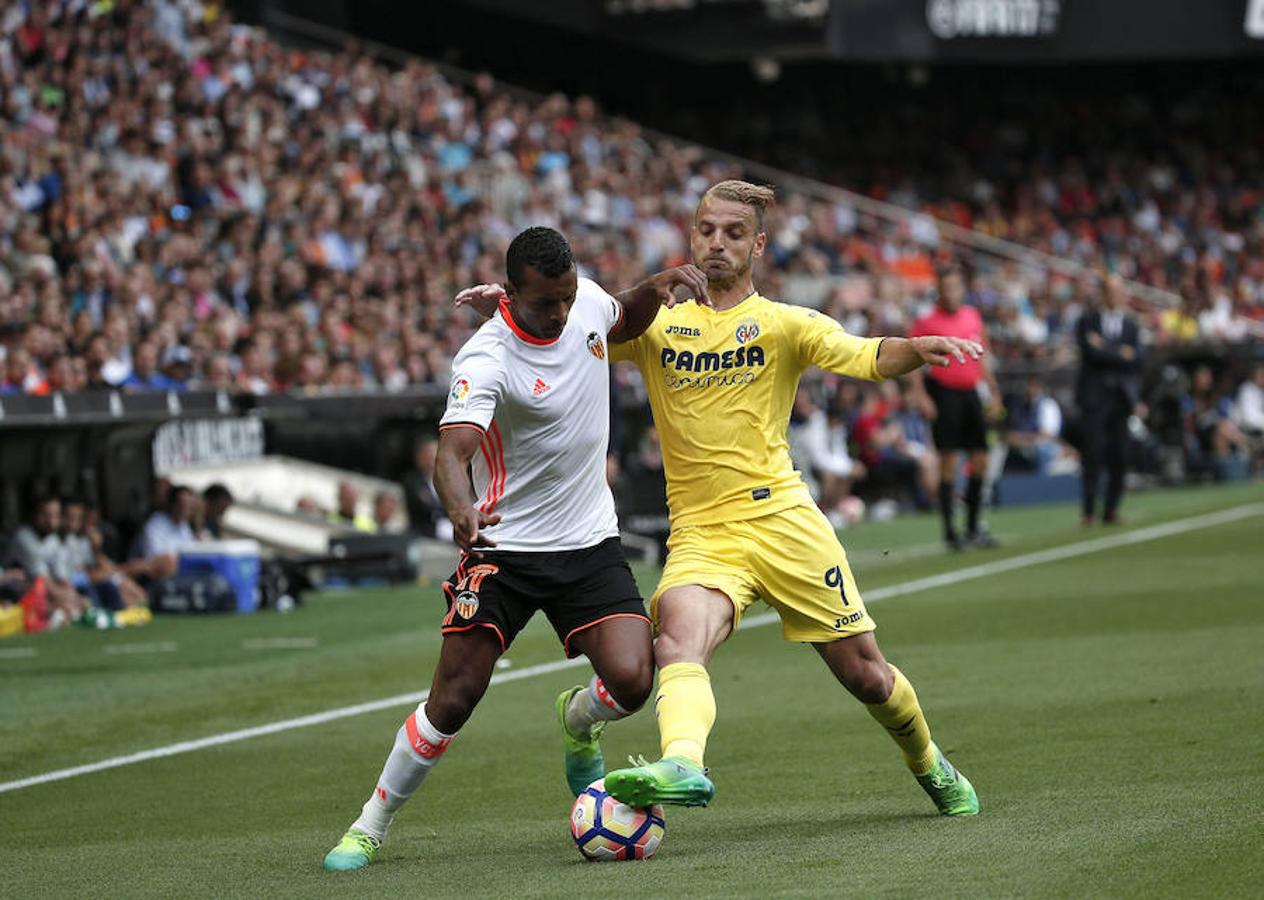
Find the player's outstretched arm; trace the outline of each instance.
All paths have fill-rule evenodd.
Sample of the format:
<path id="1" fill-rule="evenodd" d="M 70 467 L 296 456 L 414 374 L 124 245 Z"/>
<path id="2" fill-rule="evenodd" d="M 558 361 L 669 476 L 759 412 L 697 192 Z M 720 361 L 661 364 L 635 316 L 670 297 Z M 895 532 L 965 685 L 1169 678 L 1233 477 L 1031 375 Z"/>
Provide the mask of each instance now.
<path id="1" fill-rule="evenodd" d="M 484 536 L 481 529 L 498 523 L 502 517 L 497 513 L 488 514 L 474 508 L 472 489 L 468 474 L 470 462 L 479 446 L 484 432 L 473 426 L 444 427 L 440 433 L 434 476 L 434 487 L 453 526 L 453 540 L 462 551 L 478 557 L 478 548 L 495 548 L 495 542 Z"/>
<path id="2" fill-rule="evenodd" d="M 660 306 L 673 307 L 678 301 L 673 293 L 677 288 L 684 287 L 690 298 L 703 305 L 712 305 L 708 294 L 706 276 L 699 268 L 691 264 L 681 266 L 656 273 L 637 285 L 618 294 L 617 299 L 622 304 L 624 312 L 621 322 L 609 333 L 608 338 L 611 343 L 620 343 L 633 340 L 641 335 L 654 320 Z"/>
<path id="3" fill-rule="evenodd" d="M 946 367 L 954 363 L 964 364 L 967 358 L 978 360 L 984 355 L 984 348 L 976 342 L 959 338 L 939 336 L 922 336 L 913 338 L 885 337 L 879 347 L 876 363 L 877 373 L 884 378 L 897 377 L 911 372 L 925 365 Z"/>

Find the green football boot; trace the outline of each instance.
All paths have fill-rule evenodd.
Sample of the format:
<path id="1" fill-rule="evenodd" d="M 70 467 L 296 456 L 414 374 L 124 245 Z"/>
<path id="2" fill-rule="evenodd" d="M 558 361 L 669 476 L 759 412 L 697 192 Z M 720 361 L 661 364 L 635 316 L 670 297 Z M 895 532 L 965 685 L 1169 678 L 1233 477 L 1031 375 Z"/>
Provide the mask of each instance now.
<path id="1" fill-rule="evenodd" d="M 635 808 L 642 808 L 657 804 L 689 806 L 705 806 L 715 797 L 715 786 L 707 776 L 707 770 L 691 760 L 681 757 L 668 757 L 651 764 L 644 759 L 632 760 L 633 767 L 608 773 L 605 777 L 605 788 L 610 795 L 622 803 Z"/>
<path id="2" fill-rule="evenodd" d="M 584 686 L 577 686 L 561 692 L 556 701 L 556 712 L 563 735 L 565 747 L 565 773 L 567 784 L 573 796 L 578 797 L 591 783 L 605 776 L 604 758 L 598 741 L 606 723 L 602 722 L 593 725 L 588 740 L 577 739 L 571 732 L 566 723 L 566 712 L 574 695 L 582 690 Z"/>
<path id="3" fill-rule="evenodd" d="M 324 858 L 324 869 L 331 871 L 345 871 L 363 868 L 373 861 L 381 843 L 377 838 L 359 829 L 351 827 L 339 842 Z"/>
<path id="4" fill-rule="evenodd" d="M 980 808 L 980 802 L 974 788 L 966 777 L 950 763 L 936 745 L 932 744 L 935 754 L 935 762 L 930 772 L 914 777 L 934 802 L 940 814 L 947 816 L 961 816 L 978 815 Z"/>

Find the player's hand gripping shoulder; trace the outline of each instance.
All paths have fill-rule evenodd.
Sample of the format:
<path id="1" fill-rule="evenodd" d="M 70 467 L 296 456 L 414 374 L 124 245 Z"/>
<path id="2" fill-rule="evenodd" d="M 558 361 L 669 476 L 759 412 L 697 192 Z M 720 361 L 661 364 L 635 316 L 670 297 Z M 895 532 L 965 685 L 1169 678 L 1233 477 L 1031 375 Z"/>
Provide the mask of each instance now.
<path id="1" fill-rule="evenodd" d="M 645 332 L 658 314 L 660 307 L 670 308 L 690 298 L 700 305 L 712 305 L 707 289 L 707 278 L 700 268 L 691 264 L 687 264 L 656 273 L 633 287 L 620 293 L 617 298 L 624 311 L 620 324 L 609 333 L 609 340 L 613 343 L 621 343 L 633 340 Z M 677 298 L 676 291 L 681 288 L 688 296 L 683 299 Z"/>
<path id="2" fill-rule="evenodd" d="M 708 293 L 706 275 L 700 268 L 692 264 L 687 264 L 662 271 L 648 278 L 645 283 L 654 291 L 659 304 L 670 308 L 690 298 L 700 305 L 713 306 Z M 675 293 L 676 289 L 683 287 L 688 295 L 684 300 L 678 299 Z"/>
<path id="3" fill-rule="evenodd" d="M 477 285 L 463 290 L 456 295 L 454 303 L 457 307 L 468 306 L 484 319 L 490 319 L 497 311 L 500 301 L 507 296 L 503 285 L 493 283 Z"/>

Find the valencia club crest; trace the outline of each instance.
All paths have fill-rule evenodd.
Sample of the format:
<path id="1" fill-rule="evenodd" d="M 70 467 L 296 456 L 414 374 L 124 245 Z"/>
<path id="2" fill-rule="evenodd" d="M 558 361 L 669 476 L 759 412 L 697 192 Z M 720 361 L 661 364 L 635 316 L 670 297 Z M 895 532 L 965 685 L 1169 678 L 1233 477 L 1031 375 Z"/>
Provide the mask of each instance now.
<path id="1" fill-rule="evenodd" d="M 606 352 L 604 342 L 597 332 L 593 331 L 588 334 L 586 340 L 586 344 L 589 352 L 597 359 L 602 360 L 606 359 Z"/>

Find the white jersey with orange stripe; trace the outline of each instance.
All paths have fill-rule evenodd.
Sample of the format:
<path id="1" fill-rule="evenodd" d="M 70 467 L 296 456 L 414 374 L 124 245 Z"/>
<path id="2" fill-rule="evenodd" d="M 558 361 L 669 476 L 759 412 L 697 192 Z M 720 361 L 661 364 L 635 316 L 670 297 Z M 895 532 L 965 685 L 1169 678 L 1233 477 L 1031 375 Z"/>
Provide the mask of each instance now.
<path id="1" fill-rule="evenodd" d="M 577 295 L 561 335 L 552 341 L 535 338 L 520 328 L 506 303 L 461 349 L 454 360 L 454 375 L 440 428 L 474 427 L 484 434 L 471 468 L 479 508 L 502 515 L 501 523 L 484 530 L 500 550 L 551 551 L 587 548 L 619 533 L 614 503 L 605 474 L 610 425 L 608 335 L 622 317 L 622 305 L 594 282 L 580 278 Z"/>

